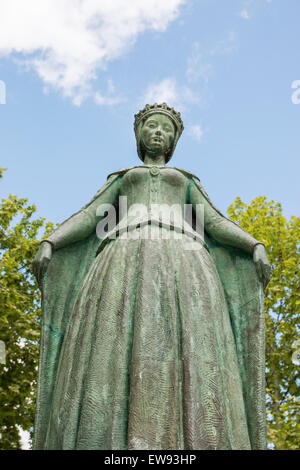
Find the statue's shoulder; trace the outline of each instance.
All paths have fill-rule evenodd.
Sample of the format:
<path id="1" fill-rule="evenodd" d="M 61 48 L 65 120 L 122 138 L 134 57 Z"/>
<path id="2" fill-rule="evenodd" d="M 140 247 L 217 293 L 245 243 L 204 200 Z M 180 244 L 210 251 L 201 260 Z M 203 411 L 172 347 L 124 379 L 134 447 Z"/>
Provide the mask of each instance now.
<path id="1" fill-rule="evenodd" d="M 107 179 L 108 179 L 114 176 L 121 176 L 130 170 L 141 167 L 140 165 L 136 165 L 136 166 L 127 167 L 122 169 L 117 170 L 114 172 L 110 173 L 107 177 Z"/>
<path id="2" fill-rule="evenodd" d="M 198 177 L 194 174 L 191 172 L 187 170 L 175 167 L 167 166 L 169 167 L 165 167 L 168 168 L 173 169 L 178 171 L 180 172 L 189 178 L 194 178 L 199 181 L 200 181 Z"/>
<path id="3" fill-rule="evenodd" d="M 135 166 L 127 167 L 116 171 L 109 174 L 107 178 L 115 177 L 119 175 L 120 176 L 124 175 L 127 172 L 133 169 L 138 168 L 146 168 L 149 166 L 147 165 L 137 165 Z M 176 170 L 180 172 L 186 176 L 190 178 L 194 178 L 199 181 L 200 181 L 198 177 L 194 174 L 187 170 L 175 167 L 168 166 L 162 167 L 166 169 L 171 169 Z"/>

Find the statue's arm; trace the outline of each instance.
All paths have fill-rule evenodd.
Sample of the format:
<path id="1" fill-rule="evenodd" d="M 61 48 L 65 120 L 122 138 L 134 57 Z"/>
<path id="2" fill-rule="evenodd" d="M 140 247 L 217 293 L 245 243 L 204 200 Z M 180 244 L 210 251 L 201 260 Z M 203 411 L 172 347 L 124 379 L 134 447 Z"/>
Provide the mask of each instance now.
<path id="1" fill-rule="evenodd" d="M 252 254 L 255 246 L 260 242 L 258 241 L 234 223 L 227 219 L 217 212 L 217 211 L 204 196 L 193 182 L 190 189 L 190 201 L 195 210 L 197 204 L 201 204 L 204 209 L 204 227 L 208 234 L 217 241 L 223 244 L 238 248 L 248 253 Z"/>
<path id="2" fill-rule="evenodd" d="M 201 204 L 204 209 L 204 227 L 208 234 L 219 243 L 237 248 L 253 256 L 257 271 L 260 278 L 266 286 L 270 278 L 271 270 L 264 244 L 253 237 L 233 222 L 221 215 L 211 204 L 192 180 L 189 193 L 190 195 L 190 202 L 195 210 L 197 204 Z"/>
<path id="3" fill-rule="evenodd" d="M 52 255 L 52 252 L 65 247 L 73 243 L 87 238 L 96 228 L 97 224 L 103 216 L 97 215 L 97 210 L 101 204 L 114 204 L 119 194 L 119 178 L 117 178 L 103 190 L 91 203 L 61 224 L 47 239 L 43 240 L 35 257 L 33 263 L 33 271 L 39 282 L 40 281 L 46 270 Z"/>
<path id="4" fill-rule="evenodd" d="M 96 229 L 97 224 L 102 217 L 97 215 L 97 210 L 100 204 L 114 204 L 114 203 L 118 196 L 119 190 L 119 184 L 116 179 L 113 183 L 90 204 L 88 206 L 72 216 L 64 222 L 45 240 L 51 243 L 54 250 L 59 249 L 86 238 Z"/>

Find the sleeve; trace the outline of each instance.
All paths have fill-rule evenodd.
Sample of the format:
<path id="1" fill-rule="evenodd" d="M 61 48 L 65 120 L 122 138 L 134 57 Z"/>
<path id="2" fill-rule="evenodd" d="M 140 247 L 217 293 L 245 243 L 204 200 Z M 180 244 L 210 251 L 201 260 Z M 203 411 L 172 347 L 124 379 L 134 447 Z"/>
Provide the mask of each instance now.
<path id="1" fill-rule="evenodd" d="M 43 242 L 47 241 L 53 246 L 54 250 L 57 250 L 73 243 L 84 239 L 90 236 L 92 232 L 96 229 L 97 224 L 103 216 L 97 216 L 97 208 L 102 204 L 114 204 L 118 198 L 120 182 L 120 177 L 118 177 L 102 191 L 100 190 L 100 194 L 93 199 L 90 204 L 89 204 L 62 223 L 48 238 L 43 240 Z"/>
<path id="2" fill-rule="evenodd" d="M 204 210 L 204 228 L 207 233 L 218 242 L 222 244 L 240 249 L 247 253 L 252 254 L 255 246 L 262 243 L 254 238 L 236 224 L 222 215 L 212 204 L 200 184 L 195 184 L 195 181 L 191 178 L 189 192 L 189 201 L 192 205 L 195 212 L 200 204 Z"/>

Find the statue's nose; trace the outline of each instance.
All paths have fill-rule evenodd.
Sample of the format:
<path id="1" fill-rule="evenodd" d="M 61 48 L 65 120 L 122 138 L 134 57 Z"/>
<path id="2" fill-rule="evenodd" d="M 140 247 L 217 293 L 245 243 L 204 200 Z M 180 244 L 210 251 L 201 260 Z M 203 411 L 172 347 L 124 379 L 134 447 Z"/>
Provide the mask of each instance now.
<path id="1" fill-rule="evenodd" d="M 159 126 L 156 131 L 156 134 L 161 135 L 161 127 Z"/>

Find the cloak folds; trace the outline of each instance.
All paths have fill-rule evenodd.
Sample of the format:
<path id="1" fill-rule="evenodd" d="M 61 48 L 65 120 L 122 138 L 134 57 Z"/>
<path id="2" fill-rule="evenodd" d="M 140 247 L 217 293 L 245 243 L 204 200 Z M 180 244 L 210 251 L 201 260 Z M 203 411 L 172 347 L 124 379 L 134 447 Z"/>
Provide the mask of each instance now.
<path id="1" fill-rule="evenodd" d="M 266 449 L 265 402 L 265 331 L 263 287 L 256 273 L 256 269 L 251 256 L 237 249 L 222 245 L 205 234 L 205 241 L 209 248 L 211 256 L 216 266 L 224 291 L 234 337 L 240 375 L 242 384 L 248 431 L 252 449 Z M 95 258 L 100 241 L 95 232 L 87 238 L 54 252 L 41 286 L 42 294 L 42 317 L 35 427 L 34 449 L 44 449 L 51 409 L 51 404 L 59 362 L 61 347 L 74 302 L 84 279 Z M 109 187 L 119 175 L 129 170 L 129 168 L 111 174 L 104 185 L 86 207 Z M 198 178 L 182 170 L 183 173 L 193 177 L 194 182 L 208 202 L 212 205 Z"/>

